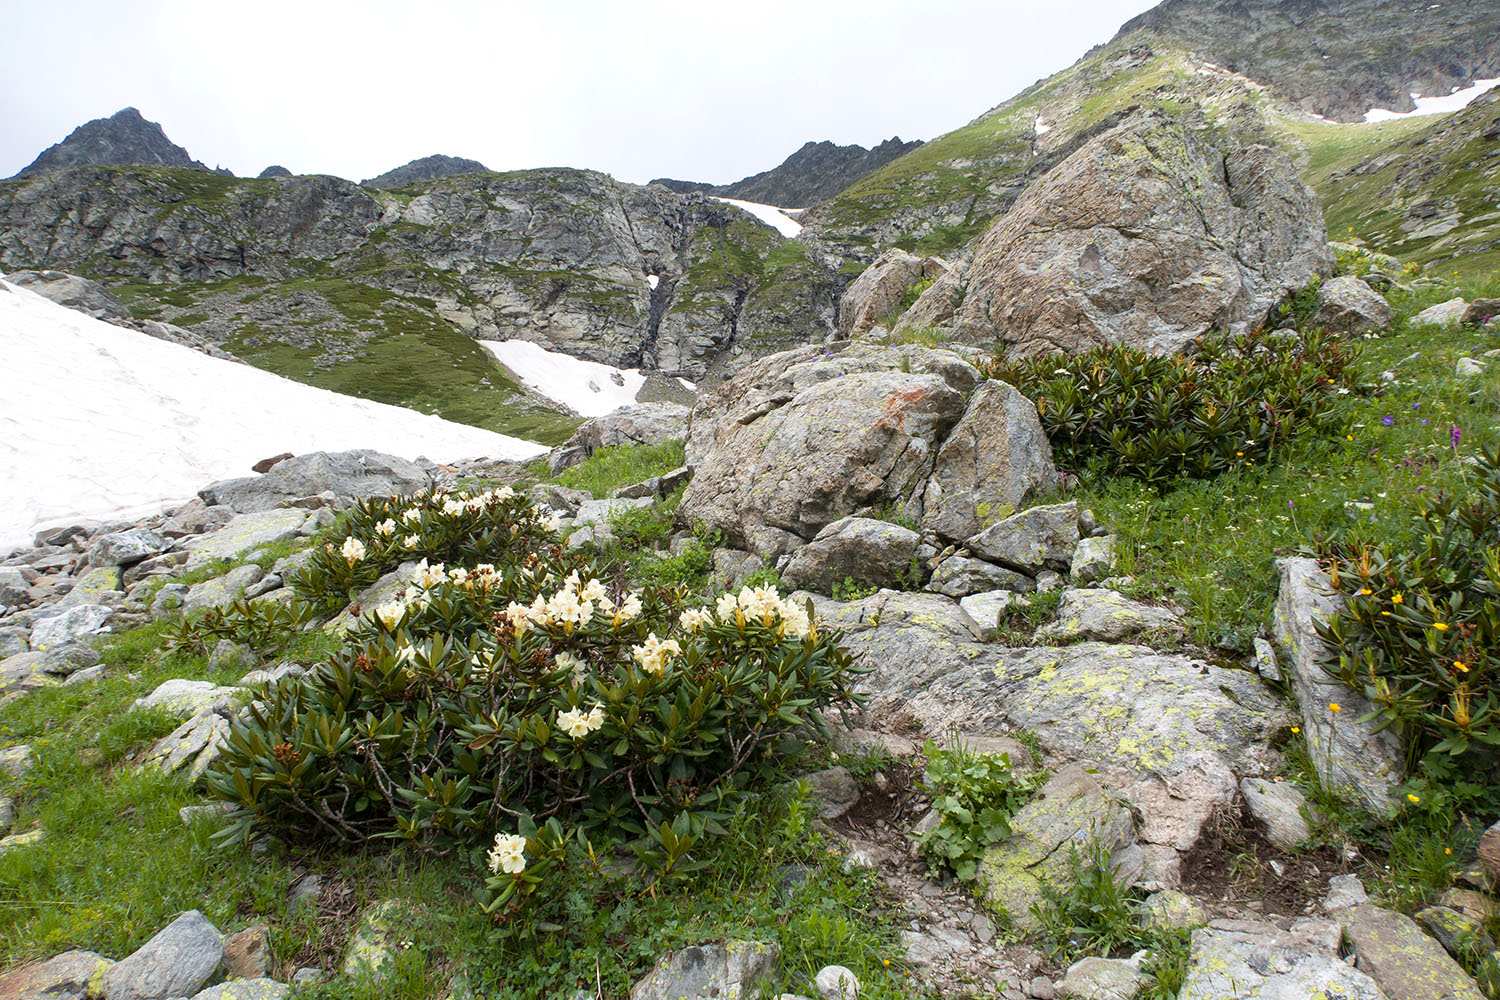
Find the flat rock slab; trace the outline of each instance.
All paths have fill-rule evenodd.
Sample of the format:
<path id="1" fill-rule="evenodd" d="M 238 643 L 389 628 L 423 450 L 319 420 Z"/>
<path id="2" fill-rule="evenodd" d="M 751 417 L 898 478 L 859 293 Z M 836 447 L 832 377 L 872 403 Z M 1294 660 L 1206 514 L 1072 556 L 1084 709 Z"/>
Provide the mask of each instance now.
<path id="1" fill-rule="evenodd" d="M 12 1000 L 82 1000 L 101 991 L 104 975 L 114 963 L 110 960 L 91 951 L 73 950 L 58 955 L 48 961 L 22 966 L 0 976 L 0 996 Z"/>
<path id="2" fill-rule="evenodd" d="M 745 1000 L 760 996 L 760 982 L 775 979 L 779 971 L 779 948 L 775 943 L 740 941 L 729 941 L 681 948 L 660 959 L 653 970 L 635 984 L 630 993 L 630 1000 L 687 1000 L 699 998 L 717 998 L 721 1000 Z"/>
<path id="3" fill-rule="evenodd" d="M 195 995 L 192 1000 L 282 1000 L 289 995 L 291 987 L 287 984 L 277 982 L 268 978 L 251 979 L 225 983 L 210 987 Z"/>
<path id="4" fill-rule="evenodd" d="M 113 609 L 100 605 L 85 604 L 69 608 L 65 611 L 42 619 L 33 626 L 30 638 L 31 650 L 48 651 L 99 633 L 114 613 Z"/>
<path id="5" fill-rule="evenodd" d="M 172 679 L 162 683 L 149 694 L 136 699 L 131 707 L 138 709 L 161 709 L 185 719 L 210 710 L 228 711 L 238 707 L 243 698 L 243 692 L 238 688 L 217 685 L 210 681 L 182 679 Z"/>
<path id="6" fill-rule="evenodd" d="M 222 957 L 222 935 L 200 912 L 193 910 L 183 914 L 149 940 L 138 950 L 109 969 L 104 978 L 104 1000 L 157 1000 L 161 998 L 190 997 L 197 993 L 218 967 Z"/>
<path id="7" fill-rule="evenodd" d="M 61 607 L 69 607 L 87 604 L 106 604 L 108 598 L 121 599 L 122 572 L 118 565 L 95 565 L 76 581 L 72 589 L 56 604 Z"/>
<path id="8" fill-rule="evenodd" d="M 1180 619 L 1170 611 L 1131 600 L 1115 591 L 1106 589 L 1071 589 L 1063 592 L 1055 621 L 1041 629 L 1038 636 L 1062 642 L 1070 642 L 1082 639 L 1116 642 L 1153 631 L 1180 628 Z"/>
<path id="9" fill-rule="evenodd" d="M 230 720 L 210 710 L 197 714 L 154 745 L 143 760 L 139 768 L 155 767 L 171 774 L 186 767 L 188 779 L 194 782 L 219 755 L 230 730 Z"/>
<path id="10" fill-rule="evenodd" d="M 1356 967 L 1371 978 L 1390 1000 L 1484 1000 L 1483 995 L 1472 980 L 1435 939 L 1424 933 L 1415 921 L 1405 915 L 1364 903 L 1354 909 L 1344 929 L 1356 959 Z"/>
<path id="11" fill-rule="evenodd" d="M 182 544 L 191 553 L 189 564 L 195 565 L 217 558 L 229 558 L 258 547 L 295 538 L 308 516 L 308 511 L 300 508 L 282 508 L 238 515 L 221 528 L 206 534 L 194 537 Z"/>
<path id="12" fill-rule="evenodd" d="M 1339 936 L 1337 926 L 1326 920 L 1300 920 L 1288 931 L 1257 921 L 1215 921 L 1192 932 L 1188 970 L 1178 1000 L 1235 1000 L 1246 996 L 1269 1000 L 1308 1000 L 1317 996 L 1345 1000 L 1391 1000 L 1367 974 L 1345 964 L 1338 953 Z"/>
<path id="13" fill-rule="evenodd" d="M 1250 811 L 1272 844 L 1283 850 L 1293 850 L 1305 843 L 1311 836 L 1311 828 L 1304 814 L 1309 808 L 1306 798 L 1295 786 L 1287 782 L 1274 782 L 1259 778 L 1244 778 L 1240 784 L 1240 790 Z"/>
<path id="14" fill-rule="evenodd" d="M 182 610 L 189 614 L 211 608 L 228 606 L 241 598 L 247 590 L 265 575 L 259 564 L 249 563 L 232 569 L 224 575 L 191 586 L 183 601 Z"/>
<path id="15" fill-rule="evenodd" d="M 422 468 L 404 459 L 370 450 L 354 450 L 346 452 L 313 452 L 279 462 L 263 475 L 215 483 L 201 491 L 198 496 L 207 504 L 224 504 L 242 512 L 271 511 L 284 502 L 312 496 L 328 491 L 341 499 L 415 493 L 426 485 L 426 475 Z"/>

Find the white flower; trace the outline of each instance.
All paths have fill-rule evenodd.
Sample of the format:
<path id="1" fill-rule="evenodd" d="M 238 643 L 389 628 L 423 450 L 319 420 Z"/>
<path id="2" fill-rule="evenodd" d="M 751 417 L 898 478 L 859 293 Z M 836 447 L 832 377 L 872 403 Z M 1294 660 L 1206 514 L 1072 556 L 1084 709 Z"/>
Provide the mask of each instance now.
<path id="1" fill-rule="evenodd" d="M 734 595 L 726 593 L 718 598 L 716 604 L 716 613 L 721 621 L 729 622 L 734 621 L 739 608 L 738 601 Z"/>
<path id="2" fill-rule="evenodd" d="M 614 614 L 613 624 L 617 626 L 622 623 L 633 619 L 641 613 L 642 605 L 638 596 L 633 593 L 629 593 Z"/>
<path id="3" fill-rule="evenodd" d="M 402 547 L 414 549 L 419 547 L 421 543 L 421 537 L 416 534 L 408 534 L 401 539 Z"/>
<path id="4" fill-rule="evenodd" d="M 521 635 L 526 631 L 531 619 L 531 612 L 527 607 L 515 601 L 511 601 L 503 614 L 511 626 L 516 635 Z"/>
<path id="5" fill-rule="evenodd" d="M 799 638 L 805 638 L 811 629 L 811 622 L 805 608 L 797 606 L 788 600 L 782 603 L 780 611 L 783 625 L 782 629 L 783 633 Z"/>
<path id="6" fill-rule="evenodd" d="M 759 588 L 743 587 L 738 597 L 738 604 L 748 617 L 759 618 L 763 624 L 768 626 L 773 623 L 781 608 L 781 600 L 775 588 L 770 586 Z"/>
<path id="7" fill-rule="evenodd" d="M 402 520 L 409 524 L 413 524 L 417 522 L 421 519 L 422 513 L 421 509 L 416 507 L 412 507 L 403 512 L 402 516 Z"/>
<path id="8" fill-rule="evenodd" d="M 562 519 L 558 513 L 552 512 L 545 517 L 541 522 L 541 527 L 548 532 L 554 532 L 560 529 L 562 525 Z"/>
<path id="9" fill-rule="evenodd" d="M 447 515 L 455 516 L 463 513 L 466 507 L 464 500 L 454 499 L 447 499 L 442 506 L 442 512 Z"/>
<path id="10" fill-rule="evenodd" d="M 602 727 L 604 722 L 604 714 L 602 705 L 596 703 L 584 720 L 591 731 L 596 731 Z"/>
<path id="11" fill-rule="evenodd" d="M 596 601 L 605 596 L 605 589 L 598 579 L 590 579 L 580 592 L 580 596 L 584 599 L 591 601 Z"/>
<path id="12" fill-rule="evenodd" d="M 646 672 L 659 676 L 662 674 L 669 656 L 681 654 L 681 648 L 676 640 L 661 641 L 652 631 L 644 644 L 632 646 L 632 656 Z"/>
<path id="13" fill-rule="evenodd" d="M 376 606 L 375 613 L 376 618 L 387 628 L 394 630 L 406 612 L 406 604 L 398 598 Z"/>
<path id="14" fill-rule="evenodd" d="M 710 616 L 706 609 L 689 609 L 682 612 L 678 619 L 682 628 L 689 632 L 695 632 L 701 627 L 709 622 Z"/>
<path id="15" fill-rule="evenodd" d="M 394 534 L 396 530 L 396 523 L 392 518 L 388 518 L 376 526 L 376 531 L 380 534 L 388 537 Z"/>
<path id="16" fill-rule="evenodd" d="M 525 870 L 524 852 L 526 845 L 525 838 L 512 834 L 496 834 L 493 847 L 488 854 L 488 862 L 491 871 L 496 874 L 519 874 Z"/>
<path id="17" fill-rule="evenodd" d="M 424 588 L 434 587 L 447 581 L 443 563 L 438 563 L 430 566 L 424 557 L 414 569 L 412 577 L 413 581 Z"/>
<path id="18" fill-rule="evenodd" d="M 586 663 L 581 659 L 566 651 L 557 654 L 555 658 L 557 668 L 570 670 L 572 675 L 572 683 L 576 686 L 582 683 L 586 670 Z"/>
<path id="19" fill-rule="evenodd" d="M 490 496 L 496 500 L 503 501 L 511 499 L 515 496 L 514 490 L 508 486 L 503 486 L 491 492 Z"/>
<path id="20" fill-rule="evenodd" d="M 351 536 L 345 539 L 341 549 L 342 554 L 351 566 L 365 557 L 366 549 L 363 543 Z"/>
<path id="21" fill-rule="evenodd" d="M 574 590 L 566 588 L 557 592 L 547 603 L 547 611 L 555 621 L 582 626 L 587 625 L 593 615 L 594 607 L 590 601 L 580 601 L 579 596 Z"/>

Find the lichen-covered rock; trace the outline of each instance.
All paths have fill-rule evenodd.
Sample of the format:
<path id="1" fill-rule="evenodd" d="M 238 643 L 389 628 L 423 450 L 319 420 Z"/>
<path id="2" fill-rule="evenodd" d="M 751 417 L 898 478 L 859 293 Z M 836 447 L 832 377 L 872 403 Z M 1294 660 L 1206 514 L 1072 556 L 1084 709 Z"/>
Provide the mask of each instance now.
<path id="1" fill-rule="evenodd" d="M 914 571 L 912 565 L 921 541 L 919 533 L 896 524 L 862 517 L 845 517 L 831 523 L 820 530 L 813 540 L 797 550 L 782 571 L 782 578 L 789 586 L 829 593 L 834 585 L 847 578 L 881 587 L 894 587 L 913 575 L 920 576 L 920 570 Z"/>
<path id="2" fill-rule="evenodd" d="M 122 573 L 119 567 L 114 565 L 95 565 L 79 577 L 67 594 L 56 603 L 56 607 L 68 607 L 90 604 L 108 606 L 121 602 L 125 596 L 121 589 Z"/>
<path id="3" fill-rule="evenodd" d="M 992 642 L 999 636 L 1001 621 L 1011 606 L 1026 599 L 1012 591 L 1000 589 L 967 595 L 959 601 L 961 615 L 976 639 L 982 642 Z"/>
<path id="4" fill-rule="evenodd" d="M 330 491 L 340 499 L 363 498 L 415 493 L 425 486 L 427 477 L 423 469 L 408 460 L 367 449 L 344 452 L 314 452 L 281 461 L 262 475 L 218 482 L 199 491 L 200 498 L 208 505 L 224 504 L 241 513 L 271 511 L 285 502 Z"/>
<path id="5" fill-rule="evenodd" d="M 106 534 L 92 540 L 89 549 L 89 561 L 91 566 L 97 567 L 112 566 L 116 567 L 129 565 L 164 552 L 171 544 L 167 538 L 146 528 L 134 528 L 123 531 Z"/>
<path id="6" fill-rule="evenodd" d="M 238 515 L 221 528 L 189 539 L 182 545 L 190 554 L 190 563 L 198 564 L 217 558 L 230 558 L 259 547 L 295 538 L 308 515 L 307 511 L 300 508 L 282 508 L 255 511 Z"/>
<path id="7" fill-rule="evenodd" d="M 967 270 L 951 272 L 928 289 L 897 326 L 951 323 L 956 339 L 971 343 L 1005 340 L 1014 354 L 1076 353 L 1101 344 L 1122 343 L 1157 352 L 1180 351 L 1196 337 L 1214 330 L 1242 331 L 1262 321 L 1274 304 L 1333 268 L 1318 201 L 1284 153 L 1261 144 L 1243 144 L 1194 115 L 1139 111 L 1087 142 L 1026 190 L 975 246 Z"/>
<path id="8" fill-rule="evenodd" d="M 1096 537 L 1087 537 L 1081 538 L 1074 553 L 1069 572 L 1070 582 L 1075 586 L 1084 586 L 1108 577 L 1112 574 L 1115 564 L 1115 535 L 1103 535 Z"/>
<path id="9" fill-rule="evenodd" d="M 1420 311 L 1407 322 L 1410 327 L 1438 326 L 1445 327 L 1461 324 L 1468 305 L 1467 301 L 1461 297 L 1456 297 Z"/>
<path id="10" fill-rule="evenodd" d="M 844 966 L 831 965 L 822 967 L 814 977 L 814 984 L 822 1000 L 856 1000 L 860 993 L 861 984 L 853 972 Z"/>
<path id="11" fill-rule="evenodd" d="M 1378 815 L 1392 810 L 1392 791 L 1402 779 L 1404 757 L 1399 740 L 1390 729 L 1376 732 L 1374 723 L 1358 721 L 1372 710 L 1364 696 L 1344 685 L 1320 666 L 1330 656 L 1326 643 L 1316 634 L 1315 623 L 1324 621 L 1342 606 L 1342 599 L 1330 589 L 1327 576 L 1313 559 L 1298 557 L 1279 560 L 1280 587 L 1274 615 L 1274 640 L 1279 648 L 1281 667 L 1290 677 L 1301 714 L 1302 740 L 1324 787 Z"/>
<path id="12" fill-rule="evenodd" d="M 1051 447 L 1041 425 L 1036 405 L 1007 383 L 988 379 L 973 392 L 958 424 L 948 433 L 939 449 L 923 497 L 923 529 L 951 542 L 967 539 L 1025 506 L 1039 492 L 1055 485 L 1058 478 Z"/>
<path id="13" fill-rule="evenodd" d="M 985 902 L 1007 914 L 1015 927 L 1033 931 L 1039 926 L 1031 906 L 1043 901 L 1042 886 L 1065 886 L 1072 870 L 1070 846 L 1083 853 L 1094 843 L 1110 853 L 1135 843 L 1135 824 L 1127 805 L 1106 791 L 1082 766 L 1069 765 L 1061 769 L 1011 820 L 1012 836 L 986 850 L 979 872 L 979 887 Z"/>
<path id="14" fill-rule="evenodd" d="M 1373 980 L 1390 1000 L 1483 1000 L 1483 996 L 1470 976 L 1451 958 L 1437 941 L 1425 934 L 1413 920 L 1405 915 L 1364 903 L 1355 909 L 1344 930 L 1356 960 L 1356 968 Z"/>
<path id="15" fill-rule="evenodd" d="M 260 977 L 223 983 L 205 989 L 194 996 L 192 1000 L 283 1000 L 290 994 L 291 986 L 265 977 Z"/>
<path id="16" fill-rule="evenodd" d="M 140 769 L 154 767 L 171 774 L 185 768 L 189 781 L 196 781 L 221 752 L 230 730 L 230 719 L 209 709 L 196 714 L 154 745 L 141 761 Z"/>
<path id="17" fill-rule="evenodd" d="M 1413 919 L 1442 944 L 1449 954 L 1460 959 L 1475 955 L 1482 955 L 1496 951 L 1496 942 L 1486 930 L 1481 920 L 1445 906 L 1428 906 L 1413 914 Z"/>
<path id="18" fill-rule="evenodd" d="M 1168 610 L 1132 601 L 1115 591 L 1106 589 L 1068 589 L 1063 592 L 1055 621 L 1039 630 L 1039 636 L 1060 642 L 1070 642 L 1082 639 L 1115 642 L 1152 631 L 1179 628 L 1181 624 L 1179 617 Z"/>
<path id="19" fill-rule="evenodd" d="M 41 619 L 33 626 L 29 641 L 32 651 L 41 652 L 51 651 L 99 633 L 114 614 L 114 610 L 106 606 L 85 604 L 70 607 L 63 611 Z"/>
<path id="20" fill-rule="evenodd" d="M 70 950 L 43 962 L 20 966 L 0 976 L 0 996 L 14 1000 L 85 1000 L 101 995 L 104 975 L 114 963 L 93 951 Z"/>
<path id="21" fill-rule="evenodd" d="M 1481 838 L 1478 850 L 1478 856 L 1481 863 L 1493 882 L 1500 886 L 1500 820 L 1486 829 Z"/>
<path id="22" fill-rule="evenodd" d="M 388 977 L 395 962 L 393 937 L 407 913 L 405 906 L 400 901 L 386 900 L 375 904 L 368 909 L 348 942 L 342 968 L 346 976 L 368 978 L 378 983 Z"/>
<path id="23" fill-rule="evenodd" d="M 223 936 L 200 912 L 193 910 L 183 914 L 149 940 L 130 956 L 114 964 L 104 975 L 104 1000 L 156 1000 L 195 995 L 219 966 L 223 950 Z"/>
<path id="24" fill-rule="evenodd" d="M 1309 320 L 1309 325 L 1342 334 L 1356 334 L 1387 329 L 1390 325 L 1392 313 L 1388 301 L 1359 277 L 1347 275 L 1329 279 L 1318 289 L 1316 309 Z"/>
<path id="25" fill-rule="evenodd" d="M 178 678 L 163 682 L 150 693 L 134 700 L 132 707 L 136 709 L 157 709 L 166 711 L 180 718 L 186 719 L 206 711 L 230 711 L 239 707 L 244 693 L 239 688 L 217 685 L 213 682 Z"/>
<path id="26" fill-rule="evenodd" d="M 258 564 L 248 563 L 234 568 L 224 575 L 191 586 L 183 601 L 182 610 L 189 614 L 217 607 L 224 607 L 240 599 L 248 588 L 260 581 L 265 574 Z"/>
<path id="27" fill-rule="evenodd" d="M 1078 510 L 1076 502 L 1069 502 L 1033 507 L 1007 517 L 968 539 L 966 546 L 982 558 L 1032 574 L 1048 567 L 1061 570 L 1069 568 L 1080 538 L 1078 527 Z"/>
<path id="28" fill-rule="evenodd" d="M 635 984 L 630 993 L 630 1000 L 695 1000 L 699 998 L 717 998 L 721 1000 L 748 1000 L 759 995 L 760 984 L 775 979 L 780 970 L 779 947 L 773 943 L 753 941 L 730 941 L 682 948 L 660 959 L 653 970 Z"/>
<path id="29" fill-rule="evenodd" d="M 1317 996 L 1345 1000 L 1390 1000 L 1366 973 L 1346 965 L 1338 954 L 1339 930 L 1331 921 L 1305 919 L 1294 922 L 1290 931 L 1257 921 L 1217 920 L 1192 932 L 1188 969 L 1177 1000 L 1237 1000 L 1251 996 L 1268 1000 L 1308 1000 Z"/>
<path id="30" fill-rule="evenodd" d="M 957 598 L 979 593 L 1002 590 L 1018 593 L 1032 592 L 1036 589 L 1036 582 L 1026 575 L 981 559 L 955 555 L 943 560 L 933 572 L 924 590 Z"/>
<path id="31" fill-rule="evenodd" d="M 1069 966 L 1064 977 L 1056 984 L 1057 996 L 1077 1000 L 1134 1000 L 1152 979 L 1140 970 L 1141 959 L 1113 959 L 1091 956 L 1080 960 Z"/>

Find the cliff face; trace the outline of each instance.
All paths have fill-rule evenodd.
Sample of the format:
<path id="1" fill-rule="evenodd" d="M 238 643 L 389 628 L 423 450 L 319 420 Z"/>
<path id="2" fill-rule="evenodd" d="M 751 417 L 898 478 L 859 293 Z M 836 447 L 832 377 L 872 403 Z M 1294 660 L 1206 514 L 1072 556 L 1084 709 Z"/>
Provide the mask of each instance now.
<path id="1" fill-rule="evenodd" d="M 48 171 L 86 164 L 168 166 L 207 171 L 208 167 L 192 158 L 185 149 L 171 142 L 159 124 L 145 120 L 136 108 L 126 108 L 107 118 L 96 119 L 78 127 L 63 140 L 44 151 L 15 177 L 27 177 Z"/>
<path id="2" fill-rule="evenodd" d="M 1168 0 L 1123 25 L 1119 38 L 1141 29 L 1185 43 L 1205 57 L 1271 88 L 1306 111 L 1344 122 L 1361 122 L 1366 111 L 1378 107 L 1399 111 L 1413 110 L 1412 91 L 1424 96 L 1444 95 L 1479 78 L 1500 77 L 1500 3 L 1495 0 L 1445 0 L 1236 0 L 1211 4 L 1195 0 Z"/>
<path id="3" fill-rule="evenodd" d="M 190 326 L 246 359 L 300 378 L 361 364 L 407 330 L 422 330 L 438 341 L 524 338 L 577 356 L 620 366 L 646 365 L 695 380 L 781 344 L 823 340 L 832 328 L 840 277 L 832 267 L 735 207 L 700 196 L 625 184 L 593 171 L 556 169 L 450 176 L 401 192 L 380 192 L 325 175 L 241 180 L 180 169 L 78 167 L 0 184 L 0 269 L 57 268 L 86 274 L 116 287 L 137 313 Z"/>
<path id="4" fill-rule="evenodd" d="M 856 145 L 840 146 L 828 141 L 808 142 L 776 167 L 727 185 L 714 185 L 663 178 L 651 181 L 680 193 L 700 192 L 789 208 L 806 207 L 829 198 L 867 174 L 922 145 L 921 141 L 903 142 L 898 135 L 869 149 Z"/>

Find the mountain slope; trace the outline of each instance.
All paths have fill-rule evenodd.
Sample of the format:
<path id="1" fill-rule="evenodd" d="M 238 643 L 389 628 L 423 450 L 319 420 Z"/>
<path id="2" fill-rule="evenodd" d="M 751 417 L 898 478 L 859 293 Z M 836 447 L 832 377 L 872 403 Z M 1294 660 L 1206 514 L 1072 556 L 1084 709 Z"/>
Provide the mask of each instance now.
<path id="1" fill-rule="evenodd" d="M 184 148 L 172 143 L 158 123 L 147 121 L 134 107 L 128 107 L 107 118 L 96 119 L 79 126 L 62 141 L 48 148 L 15 176 L 22 179 L 47 171 L 87 164 L 100 165 L 139 165 L 181 167 L 207 171 L 207 166 L 193 159 Z"/>
<path id="2" fill-rule="evenodd" d="M 922 145 L 921 141 L 904 142 L 897 136 L 868 149 L 858 145 L 840 146 L 828 141 L 808 142 L 776 167 L 730 184 L 716 186 L 703 183 L 656 178 L 651 184 L 660 184 L 680 193 L 699 192 L 790 208 L 805 207 L 833 196 L 863 176 Z"/>
<path id="3" fill-rule="evenodd" d="M 1117 38 L 1142 30 L 1189 45 L 1204 57 L 1274 88 L 1283 98 L 1305 110 L 1342 122 L 1359 122 L 1371 108 L 1412 111 L 1412 92 L 1425 96 L 1445 95 L 1478 79 L 1500 77 L 1500 0 L 1236 0 L 1211 4 L 1195 0 L 1168 0 L 1123 25 Z"/>
<path id="4" fill-rule="evenodd" d="M 476 160 L 437 154 L 413 160 L 375 177 L 360 182 L 362 186 L 383 189 L 399 188 L 425 181 L 472 172 L 483 172 L 489 169 Z"/>

